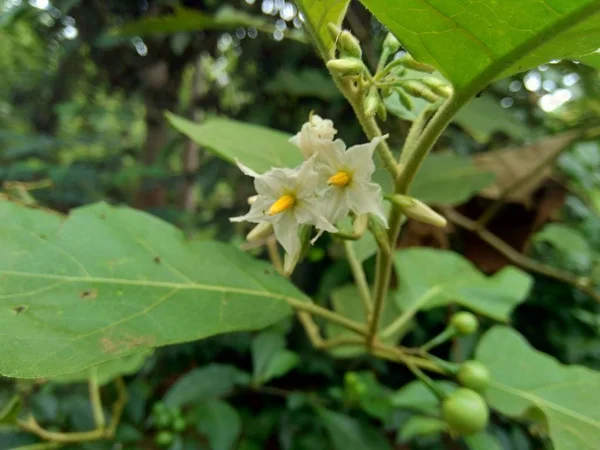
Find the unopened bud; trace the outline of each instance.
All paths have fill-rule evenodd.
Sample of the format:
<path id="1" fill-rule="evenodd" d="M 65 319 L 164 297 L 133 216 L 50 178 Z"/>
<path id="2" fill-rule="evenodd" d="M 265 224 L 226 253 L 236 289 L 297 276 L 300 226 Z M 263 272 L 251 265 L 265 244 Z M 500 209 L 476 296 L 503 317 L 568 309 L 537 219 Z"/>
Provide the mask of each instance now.
<path id="1" fill-rule="evenodd" d="M 370 90 L 364 100 L 363 105 L 363 111 L 367 117 L 372 117 L 376 114 L 379 107 L 380 101 L 378 92 L 376 86 L 371 86 Z"/>
<path id="2" fill-rule="evenodd" d="M 273 233 L 273 228 L 271 223 L 267 222 L 260 222 L 248 233 L 246 237 L 247 241 L 252 241 L 269 236 Z"/>
<path id="3" fill-rule="evenodd" d="M 398 92 L 399 99 L 401 103 L 408 111 L 412 111 L 414 106 L 411 97 L 408 95 L 401 89 L 396 89 L 397 94 Z"/>
<path id="4" fill-rule="evenodd" d="M 434 68 L 426 64 L 417 61 L 409 55 L 407 54 L 397 60 L 399 65 L 400 64 L 406 67 L 420 72 L 432 73 L 436 70 Z"/>
<path id="5" fill-rule="evenodd" d="M 344 76 L 359 75 L 365 70 L 365 66 L 361 60 L 354 58 L 342 58 L 338 59 L 333 59 L 327 62 L 326 65 L 329 70 L 339 75 Z"/>
<path id="6" fill-rule="evenodd" d="M 360 43 L 356 37 L 352 35 L 351 31 L 345 30 L 340 33 L 337 43 L 338 47 L 342 55 L 357 58 L 361 58 L 362 54 Z"/>
<path id="7" fill-rule="evenodd" d="M 383 101 L 379 101 L 377 109 L 377 115 L 382 121 L 386 121 L 387 119 L 387 109 Z"/>
<path id="8" fill-rule="evenodd" d="M 403 213 L 408 217 L 437 227 L 445 227 L 447 224 L 447 220 L 424 203 L 417 199 L 410 197 L 397 194 L 390 197 L 390 200 L 401 208 Z"/>
<path id="9" fill-rule="evenodd" d="M 333 22 L 329 22 L 327 25 L 327 30 L 329 33 L 334 42 L 337 41 L 338 38 L 342 31 L 341 27 Z"/>
<path id="10" fill-rule="evenodd" d="M 368 214 L 364 214 L 357 216 L 354 220 L 353 224 L 354 234 L 358 236 L 362 236 L 365 232 L 367 230 L 368 224 L 369 219 Z"/>
<path id="11" fill-rule="evenodd" d="M 247 200 L 248 205 L 251 205 L 255 203 L 258 198 L 258 195 L 255 195 L 248 197 Z"/>
<path id="12" fill-rule="evenodd" d="M 383 47 L 387 49 L 390 53 L 394 53 L 398 51 L 399 50 L 401 45 L 400 43 L 392 33 L 388 33 L 383 43 Z"/>
<path id="13" fill-rule="evenodd" d="M 434 103 L 438 100 L 438 96 L 434 92 L 421 82 L 414 80 L 409 80 L 401 83 L 401 87 L 409 94 L 415 97 L 421 98 L 429 102 Z"/>
<path id="14" fill-rule="evenodd" d="M 435 93 L 446 98 L 452 96 L 452 88 L 445 82 L 434 77 L 424 77 L 421 81 Z"/>
<path id="15" fill-rule="evenodd" d="M 392 88 L 388 87 L 383 87 L 385 88 L 381 88 L 380 93 L 383 98 L 386 98 L 390 96 L 392 92 Z"/>

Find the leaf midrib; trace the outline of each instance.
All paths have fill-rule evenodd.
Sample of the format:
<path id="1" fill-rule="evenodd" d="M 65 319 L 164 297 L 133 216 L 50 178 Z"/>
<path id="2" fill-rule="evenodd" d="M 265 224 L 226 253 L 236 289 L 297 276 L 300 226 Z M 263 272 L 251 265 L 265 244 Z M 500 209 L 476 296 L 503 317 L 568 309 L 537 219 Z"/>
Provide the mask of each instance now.
<path id="1" fill-rule="evenodd" d="M 113 284 L 135 286 L 147 286 L 171 289 L 186 290 L 197 290 L 230 293 L 236 293 L 254 296 L 266 297 L 285 300 L 300 300 L 304 302 L 305 298 L 288 296 L 280 294 L 276 294 L 269 291 L 265 291 L 241 288 L 229 287 L 199 283 L 181 283 L 161 281 L 145 280 L 133 280 L 117 278 L 112 278 L 88 276 L 74 276 L 51 274 L 46 274 L 15 271 L 0 270 L 0 275 L 13 276 L 18 277 L 56 280 L 66 282 L 86 282 L 104 284 Z"/>
<path id="2" fill-rule="evenodd" d="M 571 417 L 594 427 L 600 429 L 600 421 L 597 421 L 569 409 L 567 409 L 557 404 L 531 394 L 526 391 L 510 387 L 501 383 L 495 381 L 491 381 L 490 386 L 502 391 L 523 397 L 538 406 L 545 406 L 546 408 L 555 410 L 555 411 Z"/>

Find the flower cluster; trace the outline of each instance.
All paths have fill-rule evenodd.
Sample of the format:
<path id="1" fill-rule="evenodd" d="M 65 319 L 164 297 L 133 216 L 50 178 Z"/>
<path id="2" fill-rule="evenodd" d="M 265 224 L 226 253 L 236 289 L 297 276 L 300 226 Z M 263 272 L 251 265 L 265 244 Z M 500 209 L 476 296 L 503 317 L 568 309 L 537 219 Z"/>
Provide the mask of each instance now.
<path id="1" fill-rule="evenodd" d="M 370 180 L 375 170 L 373 154 L 378 144 L 388 136 L 375 138 L 369 143 L 348 148 L 341 139 L 334 139 L 337 132 L 331 121 L 312 114 L 308 121 L 290 141 L 300 149 L 306 161 L 296 168 L 273 168 L 263 174 L 259 174 L 238 162 L 243 173 L 254 178 L 254 184 L 257 194 L 247 215 L 231 218 L 233 222 L 245 221 L 258 223 L 257 229 L 273 228 L 275 236 L 287 254 L 286 262 L 295 263 L 299 257 L 302 246 L 299 227 L 312 224 L 318 231 L 317 238 L 325 231 L 337 232 L 336 224 L 351 212 L 356 215 L 372 214 L 387 226 L 382 203 L 382 194 L 380 186 Z"/>

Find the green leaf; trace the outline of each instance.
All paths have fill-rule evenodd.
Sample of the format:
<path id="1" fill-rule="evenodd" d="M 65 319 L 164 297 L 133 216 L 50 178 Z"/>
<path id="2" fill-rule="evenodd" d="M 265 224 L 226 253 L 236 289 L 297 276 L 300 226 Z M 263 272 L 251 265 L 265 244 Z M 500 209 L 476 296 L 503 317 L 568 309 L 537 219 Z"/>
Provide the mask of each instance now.
<path id="1" fill-rule="evenodd" d="M 569 258 L 569 266 L 575 266 L 587 270 L 591 265 L 593 256 L 592 251 L 586 239 L 578 230 L 562 224 L 546 224 L 542 230 L 533 236 L 533 241 L 536 243 L 544 242 L 549 244 L 554 248 L 565 258 Z"/>
<path id="2" fill-rule="evenodd" d="M 283 93 L 295 97 L 314 97 L 329 101 L 341 96 L 339 91 L 331 79 L 325 72 L 315 69 L 309 69 L 293 70 L 284 69 L 279 71 L 274 79 L 268 82 L 265 86 L 265 91 L 272 93 Z"/>
<path id="3" fill-rule="evenodd" d="M 477 168 L 469 158 L 459 156 L 449 153 L 435 153 L 426 158 L 421 169 L 417 174 L 411 189 L 411 195 L 426 203 L 433 204 L 455 205 L 463 203 L 493 182 L 494 176 L 491 172 L 483 171 Z"/>
<path id="4" fill-rule="evenodd" d="M 152 352 L 148 349 L 147 351 L 139 352 L 117 359 L 108 361 L 96 366 L 98 384 L 102 386 L 109 383 L 116 378 L 120 376 L 135 374 L 140 370 Z M 67 383 L 85 382 L 88 380 L 90 369 L 86 369 L 80 371 L 61 375 L 52 378 L 52 382 Z"/>
<path id="5" fill-rule="evenodd" d="M 390 444 L 380 431 L 347 415 L 324 409 L 319 409 L 318 412 L 322 422 L 330 438 L 332 445 L 332 450 L 391 450 Z"/>
<path id="6" fill-rule="evenodd" d="M 575 449 L 580 450 L 596 450 L 600 440 L 600 373 L 581 366 L 564 366 L 553 358 L 532 348 L 519 333 L 507 327 L 497 326 L 486 333 L 480 342 L 476 352 L 476 358 L 488 366 L 492 375 L 492 380 L 486 392 L 490 406 L 504 414 L 513 417 L 537 417 L 541 411 L 546 421 L 555 450 Z"/>
<path id="7" fill-rule="evenodd" d="M 388 423 L 392 419 L 393 407 L 389 400 L 391 390 L 379 382 L 373 372 L 347 372 L 345 376 L 345 396 L 350 404 L 356 404 L 361 410 L 384 423 Z"/>
<path id="8" fill-rule="evenodd" d="M 291 351 L 285 349 L 285 339 L 281 334 L 270 331 L 266 331 L 259 334 L 254 338 L 251 345 L 253 362 L 254 382 L 258 384 L 263 384 L 273 379 L 284 375 L 295 367 L 299 362 L 299 358 L 297 354 Z"/>
<path id="9" fill-rule="evenodd" d="M 19 395 L 15 395 L 7 402 L 1 406 L 0 411 L 0 425 L 11 425 L 16 423 L 17 419 L 22 407 L 22 399 Z"/>
<path id="10" fill-rule="evenodd" d="M 240 370 L 233 366 L 213 363 L 203 367 L 194 369 L 187 373 L 177 380 L 166 393 L 163 399 L 164 403 L 168 406 L 175 407 L 181 407 L 191 403 L 198 403 L 213 398 L 222 396 L 230 392 L 238 385 L 247 385 L 250 381 L 250 377 L 247 373 Z"/>
<path id="11" fill-rule="evenodd" d="M 361 0 L 365 5 L 389 28 L 416 59 L 434 66 L 460 91 L 473 95 L 495 79 L 505 77 L 554 59 L 576 58 L 595 51 L 600 41 L 600 0 L 504 0 L 496 2 L 469 2 L 434 0 L 413 0 L 399 4 L 383 0 Z"/>
<path id="12" fill-rule="evenodd" d="M 174 227 L 148 214 L 124 207 L 116 208 L 102 203 L 77 209 L 67 218 L 41 210 L 30 209 L 7 202 L 0 202 L 0 244 L 3 250 L 0 254 L 0 305 L 3 333 L 0 340 L 4 355 L 0 362 L 0 374 L 21 378 L 48 377 L 78 371 L 97 364 L 158 346 L 194 340 L 221 333 L 264 328 L 290 314 L 287 301 L 309 301 L 290 282 L 274 272 L 269 264 L 258 261 L 227 244 L 209 241 L 187 242 L 181 232 Z"/>
<path id="13" fill-rule="evenodd" d="M 436 414 L 439 410 L 439 400 L 427 386 L 419 380 L 415 380 L 398 390 L 390 396 L 390 401 L 392 405 L 399 408 L 413 410 L 428 414 Z M 436 381 L 437 386 L 448 394 L 457 388 L 456 384 L 447 381 Z"/>
<path id="14" fill-rule="evenodd" d="M 222 118 L 212 118 L 198 124 L 170 113 L 166 113 L 166 117 L 175 128 L 200 145 L 206 147 L 222 158 L 233 163 L 237 159 L 244 164 L 258 172 L 264 172 L 273 167 L 294 167 L 303 162 L 302 155 L 298 148 L 289 142 L 291 136 L 285 133 L 264 127 Z"/>
<path id="15" fill-rule="evenodd" d="M 399 287 L 395 298 L 398 306 L 405 309 L 421 302 L 418 309 L 427 309 L 455 303 L 499 321 L 507 322 L 513 308 L 524 300 L 532 284 L 531 276 L 514 267 L 507 267 L 492 276 L 487 277 L 476 269 L 472 263 L 455 252 L 425 248 L 410 248 L 395 252 L 395 265 L 399 281 Z"/>
<path id="16" fill-rule="evenodd" d="M 334 42 L 332 37 L 327 29 L 327 25 L 330 23 L 340 26 L 345 16 L 350 0 L 297 0 L 296 3 L 304 15 L 308 27 L 310 27 L 317 38 L 323 46 L 328 56 L 332 53 L 335 47 Z"/>
<path id="17" fill-rule="evenodd" d="M 239 415 L 235 409 L 226 402 L 219 400 L 212 400 L 199 406 L 196 410 L 196 415 L 197 431 L 207 436 L 212 450 L 232 450 L 235 446 L 241 434 L 242 428 L 242 423 Z"/>
<path id="18" fill-rule="evenodd" d="M 490 433 L 486 432 L 482 432 L 471 436 L 464 437 L 465 442 L 470 450 L 503 450 L 503 446 L 501 442 L 495 436 Z"/>
<path id="19" fill-rule="evenodd" d="M 587 65 L 596 69 L 600 70 L 600 53 L 598 52 L 594 52 L 594 53 L 578 58 L 578 60 Z"/>
<path id="20" fill-rule="evenodd" d="M 448 427 L 447 423 L 441 419 L 424 416 L 412 416 L 402 427 L 398 436 L 400 440 L 406 442 L 418 437 L 437 435 L 446 431 Z"/>
<path id="21" fill-rule="evenodd" d="M 206 14 L 195 9 L 186 8 L 181 6 L 176 6 L 173 13 L 168 15 L 142 18 L 125 24 L 121 27 L 111 30 L 110 36 L 143 36 L 161 34 L 170 34 L 184 32 L 191 32 L 203 30 L 221 30 L 234 29 L 239 26 L 246 27 L 252 27 L 259 31 L 271 33 L 276 29 L 274 22 L 263 16 L 255 16 L 228 6 L 221 8 L 213 15 Z M 296 29 L 291 32 L 285 32 L 285 36 L 304 41 L 303 37 Z"/>
<path id="22" fill-rule="evenodd" d="M 331 300 L 333 308 L 337 313 L 362 324 L 365 320 L 366 315 L 364 304 L 360 296 L 358 289 L 353 285 L 345 285 L 334 290 L 331 294 Z M 393 293 L 390 292 L 388 299 L 385 303 L 380 322 L 380 329 L 384 329 L 387 325 L 391 324 L 400 313 L 400 311 L 393 300 Z M 364 354 L 365 350 L 363 345 L 347 345 L 345 346 L 331 349 L 329 352 L 336 357 L 345 358 L 355 357 Z M 328 338 L 349 337 L 355 337 L 355 334 L 340 326 L 328 322 L 326 325 L 326 330 Z M 408 330 L 408 326 L 399 330 L 393 335 L 382 341 L 387 344 L 395 344 Z"/>

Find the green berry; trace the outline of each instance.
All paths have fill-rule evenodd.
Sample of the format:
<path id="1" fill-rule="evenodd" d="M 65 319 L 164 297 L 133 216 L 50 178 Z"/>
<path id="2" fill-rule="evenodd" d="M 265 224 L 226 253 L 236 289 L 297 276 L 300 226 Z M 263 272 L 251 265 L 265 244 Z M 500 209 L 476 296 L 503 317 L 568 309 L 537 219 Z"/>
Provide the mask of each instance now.
<path id="1" fill-rule="evenodd" d="M 169 428 L 171 426 L 172 420 L 171 415 L 167 412 L 165 412 L 154 416 L 154 423 L 156 427 L 156 428 L 161 429 Z"/>
<path id="2" fill-rule="evenodd" d="M 464 361 L 459 368 L 457 375 L 458 382 L 465 387 L 478 391 L 484 390 L 487 386 L 490 380 L 490 371 L 483 363 L 474 360 Z"/>
<path id="3" fill-rule="evenodd" d="M 468 335 L 472 334 L 476 332 L 478 328 L 478 321 L 474 314 L 464 311 L 463 312 L 459 312 L 453 315 L 450 320 L 451 325 L 456 331 L 460 335 Z"/>
<path id="4" fill-rule="evenodd" d="M 174 437 L 173 433 L 166 431 L 160 431 L 155 437 L 155 444 L 161 447 L 166 447 L 170 446 L 173 442 L 174 441 Z"/>
<path id="5" fill-rule="evenodd" d="M 485 429 L 489 419 L 489 410 L 485 401 L 481 395 L 471 389 L 463 388 L 459 388 L 451 394 L 443 401 L 441 406 L 442 416 L 449 426 L 452 431 L 460 435 L 469 435 L 477 433 Z"/>

